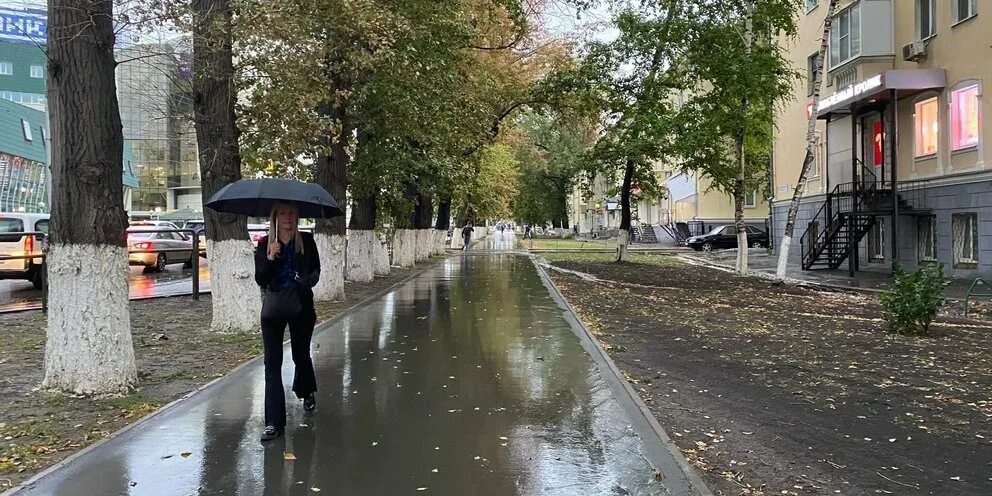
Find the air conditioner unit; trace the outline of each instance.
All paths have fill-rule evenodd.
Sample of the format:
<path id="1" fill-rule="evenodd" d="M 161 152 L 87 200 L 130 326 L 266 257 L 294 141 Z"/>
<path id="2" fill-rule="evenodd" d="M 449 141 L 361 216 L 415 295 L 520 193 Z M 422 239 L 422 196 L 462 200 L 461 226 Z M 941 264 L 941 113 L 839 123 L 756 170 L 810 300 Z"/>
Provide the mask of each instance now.
<path id="1" fill-rule="evenodd" d="M 902 46 L 903 59 L 906 61 L 913 61 L 917 62 L 926 58 L 927 54 L 927 46 L 925 42 L 921 41 L 916 41 Z"/>

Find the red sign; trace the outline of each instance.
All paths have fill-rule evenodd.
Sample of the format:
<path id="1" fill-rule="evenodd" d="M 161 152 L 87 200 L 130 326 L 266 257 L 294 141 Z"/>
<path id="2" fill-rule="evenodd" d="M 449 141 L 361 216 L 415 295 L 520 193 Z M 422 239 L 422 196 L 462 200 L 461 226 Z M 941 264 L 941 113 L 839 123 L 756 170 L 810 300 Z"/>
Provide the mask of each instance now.
<path id="1" fill-rule="evenodd" d="M 813 104 L 812 102 L 808 102 L 806 108 L 806 115 L 807 119 L 811 117 L 813 113 Z"/>
<path id="2" fill-rule="evenodd" d="M 873 123 L 873 165 L 877 166 L 881 166 L 884 162 L 883 134 L 882 123 L 879 119 Z"/>

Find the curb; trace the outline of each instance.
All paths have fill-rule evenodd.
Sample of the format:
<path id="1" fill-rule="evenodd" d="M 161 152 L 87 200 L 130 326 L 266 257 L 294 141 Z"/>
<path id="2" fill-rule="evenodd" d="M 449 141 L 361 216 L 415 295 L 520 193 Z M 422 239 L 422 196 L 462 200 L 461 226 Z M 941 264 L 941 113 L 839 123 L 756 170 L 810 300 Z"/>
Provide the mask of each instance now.
<path id="1" fill-rule="evenodd" d="M 676 489 L 665 487 L 671 494 L 690 496 L 714 496 L 711 491 L 692 466 L 688 462 L 629 382 L 625 379 L 617 366 L 596 338 L 582 322 L 571 305 L 534 257 L 530 257 L 552 297 L 564 312 L 564 317 L 595 362 L 614 395 L 627 415 L 632 427 L 645 443 L 648 452 L 653 446 L 647 439 L 652 433 L 660 442 L 661 452 L 641 453 L 652 466 L 663 474 L 662 484 L 675 480 L 680 484 Z M 678 481 L 672 472 L 677 471 L 683 476 L 684 480 Z"/>
<path id="2" fill-rule="evenodd" d="M 132 423 L 125 426 L 99 441 L 90 445 L 62 460 L 27 480 L 3 492 L 0 496 L 13 496 L 23 491 L 30 491 L 33 484 L 74 462 L 78 459 L 106 443 L 174 409 L 194 396 L 202 393 L 206 390 L 219 385 L 236 373 L 261 360 L 263 356 L 259 355 L 240 364 L 223 375 L 187 393 Z M 443 258 L 439 258 L 416 270 L 407 276 L 386 288 L 366 298 L 343 310 L 335 316 L 316 325 L 314 331 L 315 336 L 333 325 L 354 311 L 371 303 L 434 267 Z M 287 339 L 283 342 L 284 347 L 289 345 L 291 340 Z"/>

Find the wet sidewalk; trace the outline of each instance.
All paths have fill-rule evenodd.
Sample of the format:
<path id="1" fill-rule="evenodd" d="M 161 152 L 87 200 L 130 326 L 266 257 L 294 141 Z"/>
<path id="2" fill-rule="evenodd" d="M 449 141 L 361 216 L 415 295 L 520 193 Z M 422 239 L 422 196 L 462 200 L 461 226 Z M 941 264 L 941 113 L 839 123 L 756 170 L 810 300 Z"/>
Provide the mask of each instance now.
<path id="1" fill-rule="evenodd" d="M 494 235 L 475 252 L 457 254 L 381 298 L 319 329 L 312 348 L 319 386 L 317 414 L 305 417 L 301 404 L 291 396 L 286 437 L 272 443 L 260 444 L 263 388 L 262 362 L 256 361 L 184 401 L 70 461 L 23 490 L 21 494 L 92 495 L 280 495 L 284 494 L 381 495 L 422 494 L 461 495 L 611 495 L 698 494 L 654 431 L 644 428 L 621 393 L 623 386 L 588 353 L 528 257 L 505 251 L 517 248 L 514 236 Z M 286 350 L 285 384 L 291 384 L 293 368 Z"/>

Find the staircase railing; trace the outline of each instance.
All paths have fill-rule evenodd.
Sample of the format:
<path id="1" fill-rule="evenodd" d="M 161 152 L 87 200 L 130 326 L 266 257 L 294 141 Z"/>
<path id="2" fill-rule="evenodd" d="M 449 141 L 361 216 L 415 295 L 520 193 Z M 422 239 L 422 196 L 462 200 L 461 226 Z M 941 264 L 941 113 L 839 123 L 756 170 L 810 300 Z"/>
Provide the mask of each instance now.
<path id="1" fill-rule="evenodd" d="M 803 269 L 809 269 L 822 252 L 826 249 L 831 249 L 830 238 L 841 228 L 843 221 L 841 214 L 850 214 L 856 212 L 859 206 L 858 183 L 840 183 L 828 194 L 822 206 L 810 220 L 807 228 L 800 239 L 800 246 L 802 257 L 802 265 Z"/>

